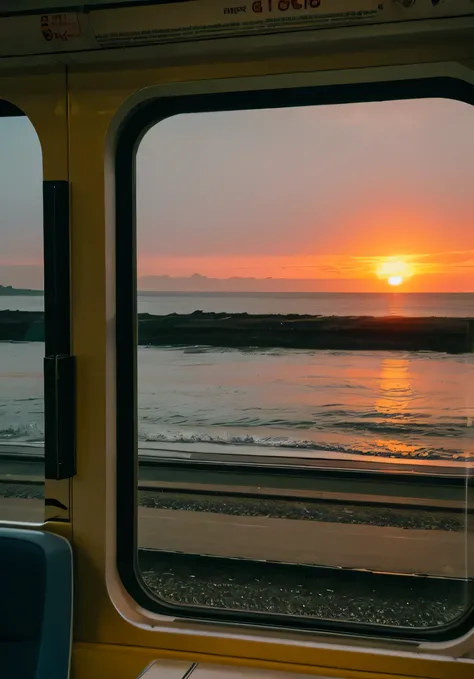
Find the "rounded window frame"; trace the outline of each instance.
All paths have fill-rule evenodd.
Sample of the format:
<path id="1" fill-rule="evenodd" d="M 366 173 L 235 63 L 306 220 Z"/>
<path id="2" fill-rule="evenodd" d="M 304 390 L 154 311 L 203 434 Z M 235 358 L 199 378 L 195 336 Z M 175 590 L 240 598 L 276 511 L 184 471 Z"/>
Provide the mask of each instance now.
<path id="1" fill-rule="evenodd" d="M 173 96 L 150 96 L 130 110 L 120 124 L 116 136 L 114 153 L 116 236 L 115 248 L 116 280 L 116 433 L 117 441 L 116 474 L 116 563 L 119 576 L 127 592 L 141 608 L 162 616 L 214 623 L 249 625 L 260 630 L 279 629 L 327 634 L 342 634 L 391 642 L 404 641 L 418 643 L 452 642 L 474 629 L 474 602 L 466 614 L 449 624 L 435 628 L 417 629 L 314 619 L 199 607 L 168 603 L 155 597 L 143 581 L 138 562 L 137 524 L 138 504 L 137 371 L 137 338 L 136 201 L 136 154 L 141 141 L 149 129 L 165 119 L 179 114 L 373 102 L 416 99 L 443 98 L 474 105 L 474 85 L 460 78 L 440 75 L 430 77 L 355 83 L 225 91 L 201 94 L 177 94 Z M 472 589 L 473 582 L 466 582 L 466 587 Z"/>

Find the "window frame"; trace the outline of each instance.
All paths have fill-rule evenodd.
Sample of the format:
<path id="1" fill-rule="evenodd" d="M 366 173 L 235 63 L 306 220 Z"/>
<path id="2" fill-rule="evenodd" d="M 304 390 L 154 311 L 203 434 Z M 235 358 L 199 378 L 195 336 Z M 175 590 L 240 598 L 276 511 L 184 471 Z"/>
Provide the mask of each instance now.
<path id="1" fill-rule="evenodd" d="M 165 119 L 179 114 L 263 109 L 434 98 L 450 99 L 474 105 L 474 86 L 460 78 L 449 76 L 433 76 L 401 80 L 262 89 L 167 96 L 151 96 L 135 106 L 122 121 L 116 134 L 114 163 L 115 169 L 116 367 L 116 564 L 119 576 L 127 592 L 139 606 L 155 614 L 198 622 L 250 625 L 263 629 L 273 628 L 320 633 L 333 633 L 391 641 L 432 642 L 450 641 L 472 630 L 474 626 L 474 601 L 463 616 L 450 623 L 436 628 L 414 629 L 311 618 L 173 604 L 155 597 L 144 582 L 138 563 L 138 430 L 137 369 L 138 333 L 137 300 L 136 194 L 136 155 L 140 144 L 147 131 Z M 466 588 L 472 595 L 474 580 L 466 581 Z"/>

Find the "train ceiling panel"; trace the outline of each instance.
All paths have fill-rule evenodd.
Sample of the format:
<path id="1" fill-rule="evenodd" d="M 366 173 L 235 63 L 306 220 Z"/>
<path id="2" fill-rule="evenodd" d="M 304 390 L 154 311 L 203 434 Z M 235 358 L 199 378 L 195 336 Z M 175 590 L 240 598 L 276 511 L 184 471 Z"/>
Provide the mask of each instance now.
<path id="1" fill-rule="evenodd" d="M 423 25 L 440 26 L 448 21 L 462 21 L 472 27 L 474 19 L 474 0 L 183 0 L 179 2 L 145 3 L 137 1 L 103 0 L 89 5 L 73 6 L 72 0 L 48 0 L 48 10 L 39 11 L 43 3 L 30 0 L 22 3 L 6 2 L 0 3 L 0 58 L 54 55 L 76 55 L 161 45 L 210 41 L 221 38 L 261 36 L 266 34 L 303 33 L 333 34 L 335 29 L 354 31 L 363 26 L 375 34 L 390 27 L 416 26 L 421 32 Z M 21 14 L 7 14 L 13 9 Z"/>
<path id="2" fill-rule="evenodd" d="M 155 4 L 160 4 L 154 0 L 91 0 L 88 2 L 80 2 L 80 0 L 0 0 L 0 16 L 14 15 L 32 13 L 45 13 L 69 11 L 79 9 L 82 11 L 89 11 L 102 8 L 109 6 L 131 6 Z M 183 0 L 163 0 L 167 2 L 180 1 Z"/>

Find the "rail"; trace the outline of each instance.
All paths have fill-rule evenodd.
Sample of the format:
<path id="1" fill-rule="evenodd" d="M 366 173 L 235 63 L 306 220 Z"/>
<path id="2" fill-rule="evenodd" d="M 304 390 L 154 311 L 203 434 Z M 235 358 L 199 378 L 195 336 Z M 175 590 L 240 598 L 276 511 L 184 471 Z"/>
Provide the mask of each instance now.
<path id="1" fill-rule="evenodd" d="M 461 468 L 395 464 L 375 461 L 362 463 L 348 461 L 278 458 L 260 458 L 249 456 L 239 460 L 237 454 L 214 454 L 196 453 L 190 458 L 176 458 L 176 451 L 161 450 L 152 455 L 142 452 L 139 457 L 138 490 L 153 493 L 177 493 L 210 498 L 224 496 L 229 498 L 301 502 L 322 502 L 328 505 L 355 505 L 369 507 L 378 506 L 409 509 L 433 509 L 468 512 L 474 510 L 469 500 L 471 485 L 467 470 Z M 0 450 L 0 484 L 37 485 L 43 483 L 43 468 L 42 451 L 39 447 L 36 452 L 17 452 L 4 445 Z"/>

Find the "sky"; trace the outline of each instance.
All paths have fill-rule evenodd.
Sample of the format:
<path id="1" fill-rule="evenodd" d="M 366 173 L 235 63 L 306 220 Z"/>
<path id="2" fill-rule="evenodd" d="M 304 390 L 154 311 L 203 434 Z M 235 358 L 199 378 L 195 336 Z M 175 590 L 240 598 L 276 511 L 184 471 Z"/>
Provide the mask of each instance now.
<path id="1" fill-rule="evenodd" d="M 156 124 L 143 138 L 137 156 L 137 225 L 139 288 L 175 290 L 318 291 L 388 291 L 388 279 L 399 284 L 397 289 L 416 292 L 474 292 L 474 112 L 468 104 L 447 100 L 423 100 L 178 115 Z M 41 149 L 33 128 L 26 118 L 0 118 L 0 284 L 41 288 Z"/>

